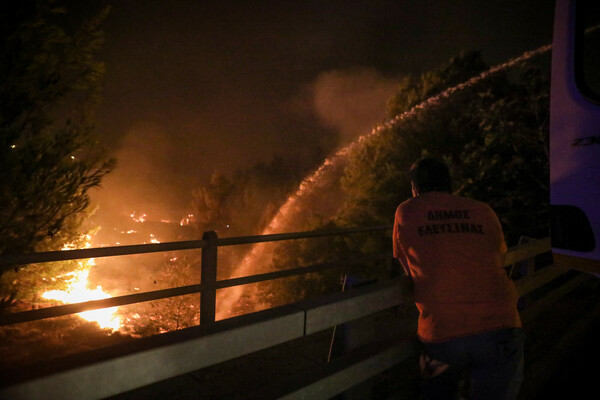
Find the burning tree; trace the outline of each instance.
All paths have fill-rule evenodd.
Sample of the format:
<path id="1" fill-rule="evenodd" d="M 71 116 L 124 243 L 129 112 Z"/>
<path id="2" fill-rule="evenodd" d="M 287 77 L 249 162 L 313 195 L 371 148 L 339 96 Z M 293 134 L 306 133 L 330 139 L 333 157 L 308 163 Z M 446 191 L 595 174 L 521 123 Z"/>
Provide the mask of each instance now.
<path id="1" fill-rule="evenodd" d="M 88 190 L 99 185 L 101 180 L 114 166 L 114 160 L 107 157 L 94 134 L 93 116 L 99 101 L 100 80 L 105 66 L 95 58 L 103 39 L 99 26 L 107 13 L 106 9 L 83 21 L 74 14 L 69 14 L 59 1 L 24 0 L 0 3 L 0 40 L 3 52 L 0 64 L 0 184 L 0 254 L 59 249 L 66 243 L 78 240 L 80 223 L 89 204 Z M 0 288 L 0 299 L 5 301 L 15 294 L 14 277 L 3 273 Z M 46 283 L 59 284 L 61 279 L 48 279 Z M 55 278 L 61 275 L 55 271 L 48 274 Z"/>

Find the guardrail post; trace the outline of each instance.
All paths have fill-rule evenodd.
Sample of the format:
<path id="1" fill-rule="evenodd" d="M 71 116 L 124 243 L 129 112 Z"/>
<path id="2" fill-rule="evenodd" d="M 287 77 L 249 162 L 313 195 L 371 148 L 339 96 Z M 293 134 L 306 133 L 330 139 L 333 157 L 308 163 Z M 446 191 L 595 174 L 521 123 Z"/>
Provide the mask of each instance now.
<path id="1" fill-rule="evenodd" d="M 215 322 L 216 306 L 216 290 L 217 268 L 217 242 L 218 238 L 215 231 L 209 231 L 203 233 L 202 239 L 208 242 L 207 246 L 202 248 L 201 271 L 201 282 L 202 288 L 200 310 L 200 324 L 210 324 Z"/>
<path id="2" fill-rule="evenodd" d="M 535 256 L 530 258 L 529 258 L 518 263 L 520 275 L 528 278 L 532 277 L 535 271 Z M 533 242 L 535 239 L 524 236 L 521 236 L 518 243 L 519 245 Z"/>

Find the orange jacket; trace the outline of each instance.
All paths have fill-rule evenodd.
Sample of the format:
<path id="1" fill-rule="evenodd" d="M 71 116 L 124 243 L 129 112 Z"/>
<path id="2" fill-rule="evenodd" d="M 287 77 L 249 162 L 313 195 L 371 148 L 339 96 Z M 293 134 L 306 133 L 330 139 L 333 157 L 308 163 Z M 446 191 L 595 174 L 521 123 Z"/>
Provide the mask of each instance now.
<path id="1" fill-rule="evenodd" d="M 516 306 L 518 296 L 514 285 L 502 267 L 503 258 L 507 249 L 499 220 L 493 210 L 485 203 L 441 192 L 429 192 L 407 200 L 399 205 L 396 211 L 393 238 L 394 257 L 401 261 L 407 275 L 411 277 L 415 286 L 415 303 L 420 313 L 418 325 L 418 335 L 423 342 L 438 342 L 453 338 L 496 329 L 522 326 Z"/>

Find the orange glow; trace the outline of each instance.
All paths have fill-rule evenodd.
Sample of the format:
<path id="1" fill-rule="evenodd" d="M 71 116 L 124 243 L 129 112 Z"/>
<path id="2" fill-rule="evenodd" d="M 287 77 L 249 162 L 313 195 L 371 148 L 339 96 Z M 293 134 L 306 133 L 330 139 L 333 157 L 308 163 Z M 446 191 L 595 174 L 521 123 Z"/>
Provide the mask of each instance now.
<path id="1" fill-rule="evenodd" d="M 103 291 L 101 286 L 98 286 L 94 289 L 87 289 L 90 268 L 95 264 L 93 258 L 88 260 L 79 262 L 80 269 L 72 272 L 66 275 L 71 277 L 68 282 L 68 288 L 65 290 L 53 290 L 43 293 L 41 297 L 48 300 L 56 300 L 68 304 L 110 298 L 111 296 Z M 117 315 L 118 307 L 112 307 L 96 310 L 87 311 L 77 314 L 77 315 L 86 320 L 92 322 L 97 322 L 101 328 L 105 329 L 118 330 L 122 325 L 122 319 Z M 85 236 L 86 243 L 85 247 L 91 247 L 90 241 L 91 237 L 88 235 Z M 63 247 L 63 251 L 75 248 L 74 244 L 68 244 Z"/>
<path id="2" fill-rule="evenodd" d="M 157 239 L 156 238 L 154 234 L 150 234 L 150 242 L 153 243 L 159 243 L 161 242 Z"/>
<path id="3" fill-rule="evenodd" d="M 89 270 L 76 271 L 71 273 L 72 278 L 69 282 L 69 287 L 65 290 L 54 290 L 46 292 L 41 297 L 45 299 L 61 301 L 68 304 L 110 298 L 111 296 L 104 292 L 101 286 L 97 286 L 96 289 L 87 289 L 87 282 Z M 121 326 L 121 319 L 116 314 L 118 307 L 112 307 L 103 309 L 87 311 L 77 314 L 84 319 L 91 322 L 97 322 L 101 328 L 105 329 L 118 330 Z"/>
<path id="4" fill-rule="evenodd" d="M 141 223 L 145 222 L 147 216 L 148 215 L 144 214 L 137 215 L 135 211 L 129 215 L 135 222 Z"/>

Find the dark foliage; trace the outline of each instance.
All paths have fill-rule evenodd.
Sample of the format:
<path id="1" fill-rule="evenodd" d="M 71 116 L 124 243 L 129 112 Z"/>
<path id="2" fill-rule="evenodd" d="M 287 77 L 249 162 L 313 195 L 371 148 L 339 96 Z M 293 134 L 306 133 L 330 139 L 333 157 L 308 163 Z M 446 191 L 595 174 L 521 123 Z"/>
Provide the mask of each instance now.
<path id="1" fill-rule="evenodd" d="M 107 157 L 94 134 L 94 113 L 100 98 L 100 82 L 105 66 L 95 58 L 103 41 L 99 26 L 109 10 L 97 10 L 95 15 L 83 20 L 76 14 L 70 14 L 61 1 L 26 0 L 0 3 L 0 164 L 0 254 L 60 249 L 67 243 L 82 241 L 80 225 L 88 210 L 90 189 L 99 185 L 103 177 L 114 167 L 115 161 Z M 12 303 L 18 298 L 36 302 L 36 294 L 28 293 L 33 290 L 37 292 L 60 286 L 68 277 L 64 274 L 78 267 L 73 262 L 26 266 L 17 274 L 13 268 L 1 271 L 0 298 L 3 304 Z"/>
<path id="2" fill-rule="evenodd" d="M 0 253 L 15 253 L 44 248 L 57 248 L 73 237 L 76 217 L 89 206 L 88 190 L 99 185 L 101 179 L 114 166 L 114 161 L 106 158 L 92 135 L 94 110 L 99 100 L 99 82 L 105 66 L 94 58 L 103 39 L 98 26 L 106 12 L 89 20 L 76 24 L 68 18 L 66 10 L 55 2 L 26 0 L 3 2 L 0 8 L 1 43 L 0 76 L 0 184 Z"/>

